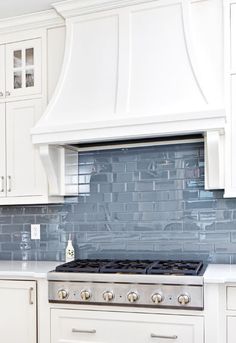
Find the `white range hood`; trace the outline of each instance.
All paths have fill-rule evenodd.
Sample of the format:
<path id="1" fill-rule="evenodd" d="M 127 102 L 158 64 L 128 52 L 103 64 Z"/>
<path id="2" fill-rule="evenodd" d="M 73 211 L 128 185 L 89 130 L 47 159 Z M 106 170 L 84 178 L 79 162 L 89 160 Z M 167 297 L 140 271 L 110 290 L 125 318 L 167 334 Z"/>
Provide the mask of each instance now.
<path id="1" fill-rule="evenodd" d="M 70 0 L 55 4 L 54 8 L 66 19 L 67 36 L 65 58 L 61 76 L 54 95 L 46 111 L 32 131 L 33 143 L 39 144 L 44 163 L 48 171 L 55 169 L 55 161 L 58 157 L 53 146 L 57 144 L 61 145 L 138 138 L 205 133 L 207 146 L 215 156 L 208 173 L 216 168 L 221 157 L 222 136 L 225 126 L 225 117 L 223 91 L 223 44 L 222 7 L 221 0 Z M 220 176 L 214 181 L 219 189 Z"/>

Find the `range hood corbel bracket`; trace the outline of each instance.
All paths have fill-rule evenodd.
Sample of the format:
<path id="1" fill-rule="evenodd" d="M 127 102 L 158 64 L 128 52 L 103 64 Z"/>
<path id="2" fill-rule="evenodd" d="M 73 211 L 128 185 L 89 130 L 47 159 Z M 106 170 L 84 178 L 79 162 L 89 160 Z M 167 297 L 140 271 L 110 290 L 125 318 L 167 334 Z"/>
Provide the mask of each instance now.
<path id="1" fill-rule="evenodd" d="M 221 130 L 214 130 L 205 132 L 205 145 L 204 143 L 205 149 L 205 189 L 213 190 L 216 189 L 224 189 L 224 132 Z"/>
<path id="2" fill-rule="evenodd" d="M 50 195 L 64 195 L 65 191 L 64 188 L 65 182 L 64 178 L 65 162 L 65 157 L 64 148 L 60 146 L 40 145 L 39 147 L 39 151 L 41 159 L 47 174 L 49 186 L 49 191 Z"/>

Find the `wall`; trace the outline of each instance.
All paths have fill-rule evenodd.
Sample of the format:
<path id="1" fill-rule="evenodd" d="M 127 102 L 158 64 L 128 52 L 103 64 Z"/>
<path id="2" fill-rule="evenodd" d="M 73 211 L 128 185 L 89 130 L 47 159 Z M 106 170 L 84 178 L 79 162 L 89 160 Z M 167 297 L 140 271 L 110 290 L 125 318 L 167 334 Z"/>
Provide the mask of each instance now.
<path id="1" fill-rule="evenodd" d="M 29 206 L 12 206 L 0 208 L 0 259 L 63 260 L 66 241 L 72 232 L 77 258 L 191 258 L 207 260 L 216 263 L 236 263 L 236 199 L 223 199 L 223 191 L 204 191 L 204 150 L 203 143 L 184 144 L 83 153 L 79 154 L 80 187 L 85 193 L 80 196 L 67 198 L 65 203 L 61 205 Z M 42 232 L 40 241 L 30 241 L 30 223 L 41 223 Z M 73 168 L 71 168 L 71 176 L 73 179 Z M 90 178 L 90 188 L 87 182 Z"/>

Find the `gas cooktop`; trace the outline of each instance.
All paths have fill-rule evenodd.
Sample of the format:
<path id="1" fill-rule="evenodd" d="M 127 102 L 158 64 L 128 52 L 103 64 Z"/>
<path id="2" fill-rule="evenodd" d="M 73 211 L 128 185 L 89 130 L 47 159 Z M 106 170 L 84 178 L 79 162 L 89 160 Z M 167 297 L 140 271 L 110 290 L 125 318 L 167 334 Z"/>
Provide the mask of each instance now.
<path id="1" fill-rule="evenodd" d="M 175 275 L 198 275 L 203 267 L 203 261 L 165 260 L 109 260 L 87 259 L 81 260 L 80 259 L 57 266 L 55 272 L 92 273 L 136 274 Z"/>
<path id="2" fill-rule="evenodd" d="M 56 270 L 48 273 L 49 287 L 49 302 L 55 302 L 85 304 L 128 306 L 162 307 L 194 309 L 203 309 L 203 274 L 205 267 L 202 261 L 184 260 L 135 260 L 79 259 L 74 261 L 57 266 Z"/>

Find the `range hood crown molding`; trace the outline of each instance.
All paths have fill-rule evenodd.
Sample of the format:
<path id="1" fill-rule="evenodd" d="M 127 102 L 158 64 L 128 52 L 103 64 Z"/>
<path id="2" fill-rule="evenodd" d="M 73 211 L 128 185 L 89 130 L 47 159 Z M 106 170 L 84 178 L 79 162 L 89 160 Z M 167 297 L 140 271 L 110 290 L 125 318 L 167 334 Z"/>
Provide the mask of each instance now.
<path id="1" fill-rule="evenodd" d="M 152 2 L 157 0 L 79 0 L 81 1 L 75 0 L 69 0 L 53 3 L 52 6 L 60 15 L 66 18 L 74 17 L 80 15 L 84 15 L 96 12 L 104 11 L 138 4 Z M 201 1 L 203 0 L 196 0 Z"/>
<path id="2" fill-rule="evenodd" d="M 78 15 L 82 15 L 100 11 L 111 10 L 117 8 L 124 7 L 128 6 L 157 1 L 155 0 L 79 0 L 81 1 L 75 0 L 68 0 L 66 1 L 62 1 L 53 3 L 52 6 L 59 14 L 65 18 L 74 17 Z M 209 0 L 186 0 L 191 3 L 195 3 L 205 1 Z M 177 4 L 180 1 L 176 0 Z"/>

